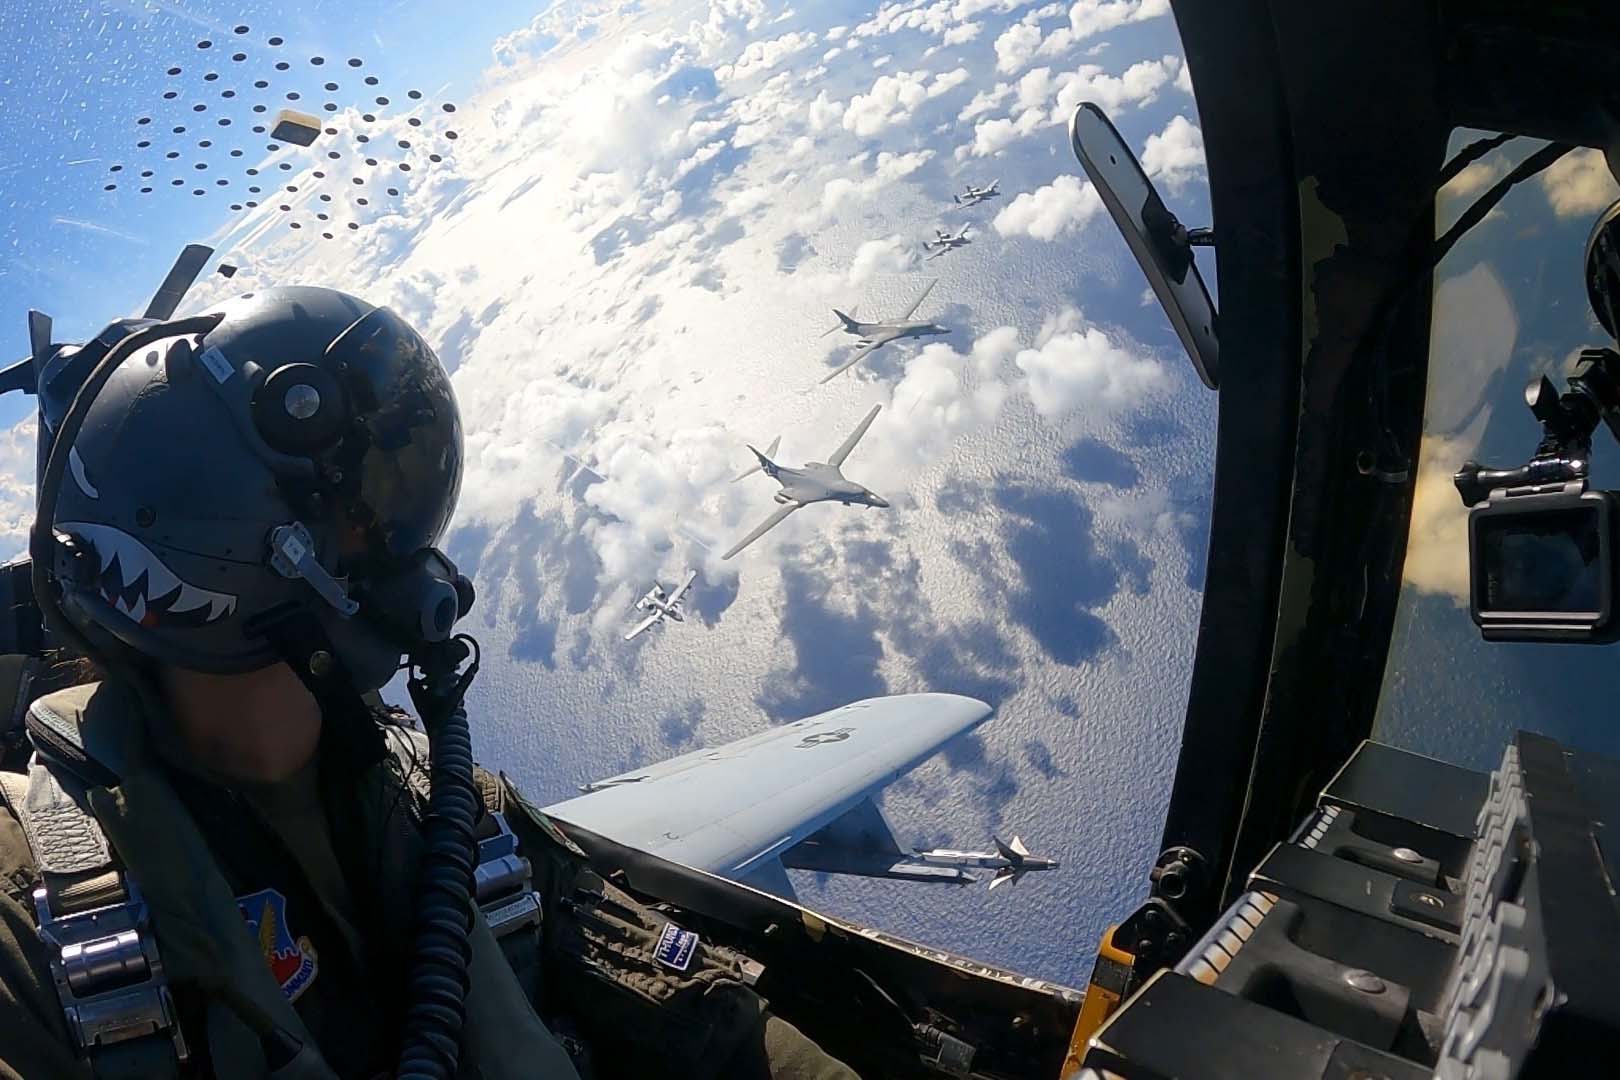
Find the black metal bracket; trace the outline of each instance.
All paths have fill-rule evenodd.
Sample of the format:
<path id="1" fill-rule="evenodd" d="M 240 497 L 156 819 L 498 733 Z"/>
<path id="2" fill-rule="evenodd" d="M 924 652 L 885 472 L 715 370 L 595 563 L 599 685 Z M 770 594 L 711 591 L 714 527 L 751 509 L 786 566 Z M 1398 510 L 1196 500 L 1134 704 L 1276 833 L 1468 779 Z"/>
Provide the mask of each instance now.
<path id="1" fill-rule="evenodd" d="M 1127 996 L 1146 981 L 1156 970 L 1175 964 L 1191 945 L 1197 933 L 1188 917 L 1189 913 L 1205 909 L 1207 896 L 1212 884 L 1206 859 L 1193 848 L 1175 845 L 1160 853 L 1150 874 L 1152 893 L 1113 933 L 1114 946 L 1132 955 L 1133 960 L 1131 976 L 1122 996 Z"/>

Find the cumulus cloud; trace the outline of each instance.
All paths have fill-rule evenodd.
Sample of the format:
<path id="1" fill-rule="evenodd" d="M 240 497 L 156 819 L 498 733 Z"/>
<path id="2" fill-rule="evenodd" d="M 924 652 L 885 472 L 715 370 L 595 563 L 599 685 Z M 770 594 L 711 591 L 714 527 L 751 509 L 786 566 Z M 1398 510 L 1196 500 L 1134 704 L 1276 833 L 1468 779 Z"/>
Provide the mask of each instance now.
<path id="1" fill-rule="evenodd" d="M 1160 364 L 1113 341 L 1099 328 L 1086 324 L 1077 309 L 1069 308 L 1047 320 L 1034 348 L 1021 349 L 1014 358 L 1017 367 L 1025 373 L 1027 391 L 1036 410 L 1048 419 L 1059 419 L 1082 407 L 1091 413 L 1112 413 L 1139 402 L 1145 395 L 1162 387 L 1167 379 Z"/>
<path id="2" fill-rule="evenodd" d="M 997 61 L 997 71 L 1003 74 L 1012 74 L 1022 69 L 1034 55 L 1042 40 L 1042 34 L 1038 27 L 1020 22 L 1015 24 L 999 35 L 994 44 Z"/>
<path id="3" fill-rule="evenodd" d="M 733 64 L 721 66 L 715 70 L 716 77 L 722 81 L 743 78 L 761 73 L 774 67 L 787 58 L 816 44 L 818 38 L 814 32 L 791 32 L 770 40 L 753 42 L 747 47 Z"/>
<path id="4" fill-rule="evenodd" d="M 902 273 L 916 268 L 919 259 L 915 251 L 898 234 L 887 237 L 863 242 L 856 250 L 848 275 L 849 285 L 856 286 L 864 284 L 879 274 L 889 274 Z"/>
<path id="5" fill-rule="evenodd" d="M 1140 106 L 1154 101 L 1160 90 L 1175 77 L 1182 65 L 1179 57 L 1167 55 L 1155 60 L 1144 60 L 1133 64 L 1118 76 L 1111 75 L 1096 65 L 1083 65 L 1078 71 L 1055 80 L 1056 102 L 1052 118 L 1052 123 L 1066 123 L 1079 103 L 1092 100 L 1111 113 L 1127 105 Z"/>
<path id="6" fill-rule="evenodd" d="M 964 68 L 959 67 L 950 71 L 938 73 L 930 84 L 929 89 L 929 97 L 935 97 L 965 83 L 969 80 L 969 72 Z"/>
<path id="7" fill-rule="evenodd" d="M 1460 608 L 1468 603 L 1470 585 L 1467 560 L 1459 555 L 1467 550 L 1468 508 L 1462 504 L 1453 482 L 1455 472 L 1472 452 L 1476 439 L 1425 434 L 1422 441 L 1403 570 L 1403 581 L 1421 592 L 1447 596 Z"/>
<path id="8" fill-rule="evenodd" d="M 1070 30 L 1076 42 L 1130 22 L 1139 22 L 1168 15 L 1170 11 L 1169 0 L 1077 0 L 1069 10 Z"/>
<path id="9" fill-rule="evenodd" d="M 1093 101 L 1112 113 L 1129 106 L 1137 107 L 1154 101 L 1160 90 L 1172 80 L 1182 65 L 1178 57 L 1167 55 L 1159 59 L 1138 61 L 1116 76 L 1097 65 L 1087 64 L 1074 71 L 1056 72 L 1046 65 L 1025 72 L 1015 84 L 1002 83 L 989 91 L 980 91 L 958 115 L 964 121 L 998 106 L 1010 96 L 1012 116 L 995 118 L 976 123 L 972 142 L 957 150 L 957 158 L 991 155 L 1046 126 L 1066 124 L 1081 101 Z"/>
<path id="10" fill-rule="evenodd" d="M 36 422 L 31 416 L 0 433 L 0 561 L 8 561 L 25 553 L 34 516 L 34 489 L 32 481 L 35 471 L 36 439 Z"/>
<path id="11" fill-rule="evenodd" d="M 1442 198 L 1464 198 L 1478 194 L 1505 175 L 1509 167 L 1507 159 L 1500 155 L 1494 155 L 1466 166 L 1439 191 Z"/>
<path id="12" fill-rule="evenodd" d="M 1031 192 L 1021 193 L 993 218 L 993 225 L 1000 234 L 1008 236 L 1026 235 L 1043 240 L 1052 240 L 1065 233 L 1078 229 L 1104 208 L 1093 186 L 1068 173 Z"/>
<path id="13" fill-rule="evenodd" d="M 978 23 L 969 22 L 952 27 L 945 32 L 942 37 L 942 44 L 947 47 L 953 45 L 964 44 L 978 37 L 983 27 Z"/>
<path id="14" fill-rule="evenodd" d="M 993 155 L 1042 126 L 1039 116 L 1035 111 L 1026 111 L 1017 122 L 1004 117 L 981 122 L 975 126 L 973 142 L 958 150 L 956 155 L 959 160 L 969 156 L 979 157 Z"/>
<path id="15" fill-rule="evenodd" d="M 870 197 L 889 184 L 914 172 L 933 158 L 933 150 L 921 150 L 902 154 L 883 152 L 878 155 L 873 172 L 870 176 L 859 179 L 840 177 L 827 181 L 823 188 L 821 209 L 824 214 L 834 213 L 847 202 Z"/>
<path id="16" fill-rule="evenodd" d="M 882 4 L 871 17 L 849 32 L 851 39 L 887 36 L 908 29 L 946 37 L 961 24 L 979 14 L 992 10 L 1005 13 L 1023 5 L 1027 0 L 935 0 L 931 3 L 921 0 Z"/>
<path id="17" fill-rule="evenodd" d="M 1190 69 L 1184 60 L 1179 66 L 1179 70 L 1174 83 L 1177 89 L 1189 95 L 1194 95 L 1194 88 L 1191 80 Z"/>
<path id="18" fill-rule="evenodd" d="M 966 122 L 975 118 L 1000 106 L 1011 92 L 1013 87 L 1006 83 L 999 83 L 994 88 L 978 91 L 958 115 L 959 122 Z"/>
<path id="19" fill-rule="evenodd" d="M 908 435 L 895 451 L 907 454 L 917 466 L 937 458 L 955 440 L 970 431 L 985 427 L 997 418 L 1009 392 L 1006 384 L 993 378 L 974 377 L 978 372 L 978 344 L 965 356 L 944 343 L 936 342 L 924 346 L 906 365 L 904 376 L 894 389 L 891 407 L 895 421 L 906 429 Z"/>
<path id="20" fill-rule="evenodd" d="M 1482 262 L 1466 272 L 1443 280 L 1436 286 L 1433 304 L 1435 333 L 1431 348 L 1430 387 L 1425 406 L 1425 433 L 1421 444 L 1403 579 L 1421 592 L 1449 596 L 1458 607 L 1468 603 L 1469 587 L 1467 561 L 1458 557 L 1467 546 L 1467 510 L 1457 495 L 1452 479 L 1458 467 L 1476 452 L 1480 436 L 1492 414 L 1491 405 L 1514 353 L 1519 326 L 1511 297 L 1490 264 Z"/>
<path id="21" fill-rule="evenodd" d="M 1453 437 L 1479 413 L 1500 374 L 1505 371 L 1511 360 L 1520 327 L 1512 297 L 1490 264 L 1481 262 L 1464 273 L 1442 279 L 1434 289 L 1429 387 L 1425 401 L 1425 430 Z"/>
<path id="22" fill-rule="evenodd" d="M 725 197 L 723 204 L 727 213 L 739 217 L 747 215 L 769 203 L 771 199 L 771 190 L 763 185 L 752 185 L 731 193 Z"/>
<path id="23" fill-rule="evenodd" d="M 1596 214 L 1620 197 L 1620 189 L 1601 152 L 1595 149 L 1578 149 L 1562 157 L 1540 175 L 1540 182 L 1555 213 L 1561 217 L 1585 216 Z"/>
<path id="24" fill-rule="evenodd" d="M 1175 536 L 1197 526 L 1198 520 L 1195 515 L 1176 506 L 1168 491 L 1162 489 L 1139 494 L 1128 494 L 1115 492 L 1096 495 L 1091 498 L 1090 503 L 1101 517 L 1125 526 L 1136 532 L 1160 536 Z"/>
<path id="25" fill-rule="evenodd" d="M 1173 192 L 1179 192 L 1205 169 L 1204 145 L 1201 130 L 1184 116 L 1179 114 L 1170 120 L 1162 132 L 1148 136 L 1140 160 L 1146 175 L 1161 180 Z"/>
<path id="26" fill-rule="evenodd" d="M 856 94 L 851 100 L 842 118 L 842 127 L 862 137 L 874 135 L 893 125 L 905 122 L 924 101 L 939 96 L 966 81 L 969 75 L 965 69 L 958 68 L 952 71 L 938 74 L 930 80 L 926 71 L 903 72 L 880 76 L 866 94 Z"/>
<path id="27" fill-rule="evenodd" d="M 820 131 L 838 122 L 844 111 L 844 104 L 829 97 L 828 92 L 823 89 L 809 105 L 807 111 L 808 121 L 812 130 Z"/>
<path id="28" fill-rule="evenodd" d="M 1009 326 L 1002 326 L 992 330 L 976 339 L 971 351 L 972 368 L 984 379 L 998 377 L 1007 362 L 1012 359 L 1018 350 L 1019 340 L 1016 328 Z"/>
<path id="29" fill-rule="evenodd" d="M 765 0 L 710 0 L 706 18 L 702 24 L 694 24 L 694 34 L 705 55 L 711 56 L 726 50 L 740 34 L 756 32 L 765 20 Z"/>
<path id="30" fill-rule="evenodd" d="M 534 17 L 527 25 L 496 39 L 492 46 L 492 56 L 497 65 L 510 68 L 534 59 L 554 50 L 575 44 L 594 34 L 604 25 L 619 21 L 625 13 L 638 5 L 638 0 L 586 0 L 580 4 L 552 6 Z"/>
<path id="31" fill-rule="evenodd" d="M 1169 14 L 1169 0 L 1079 0 L 1069 8 L 1069 25 L 1055 30 L 1040 43 L 1038 53 L 1044 56 L 1066 56 L 1080 42 L 1126 23 L 1144 21 Z"/>

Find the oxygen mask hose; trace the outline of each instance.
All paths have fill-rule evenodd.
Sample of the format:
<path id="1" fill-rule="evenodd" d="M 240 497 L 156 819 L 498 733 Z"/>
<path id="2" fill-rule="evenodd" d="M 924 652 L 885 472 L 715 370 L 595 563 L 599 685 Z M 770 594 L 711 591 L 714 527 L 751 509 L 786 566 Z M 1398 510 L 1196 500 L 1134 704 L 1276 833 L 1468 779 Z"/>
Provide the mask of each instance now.
<path id="1" fill-rule="evenodd" d="M 409 680 L 409 689 L 428 736 L 431 761 L 428 809 L 422 829 L 423 843 L 414 926 L 414 948 L 408 976 L 404 1035 L 396 1075 L 403 1080 L 449 1080 L 457 1074 L 471 947 L 475 860 L 474 832 L 482 802 L 474 781 L 470 733 L 463 698 L 479 664 L 477 642 L 464 634 L 433 647 L 412 665 L 420 671 Z M 472 659 L 466 671 L 458 674 L 459 663 L 470 655 Z"/>

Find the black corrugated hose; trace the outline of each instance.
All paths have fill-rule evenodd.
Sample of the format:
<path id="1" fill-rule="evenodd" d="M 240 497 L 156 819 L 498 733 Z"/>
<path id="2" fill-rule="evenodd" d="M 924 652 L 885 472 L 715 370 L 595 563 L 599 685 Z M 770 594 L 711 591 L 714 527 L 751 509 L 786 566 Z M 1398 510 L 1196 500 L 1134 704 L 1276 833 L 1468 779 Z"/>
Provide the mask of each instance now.
<path id="1" fill-rule="evenodd" d="M 474 832 L 482 802 L 474 781 L 471 741 L 463 697 L 478 667 L 477 642 L 461 634 L 436 650 L 408 685 L 430 743 L 430 789 L 413 926 L 414 948 L 408 975 L 404 1038 L 395 1075 L 403 1080 L 448 1080 L 456 1076 L 465 1011 L 473 909 L 475 858 Z M 465 673 L 456 674 L 459 661 L 470 653 L 473 659 Z"/>

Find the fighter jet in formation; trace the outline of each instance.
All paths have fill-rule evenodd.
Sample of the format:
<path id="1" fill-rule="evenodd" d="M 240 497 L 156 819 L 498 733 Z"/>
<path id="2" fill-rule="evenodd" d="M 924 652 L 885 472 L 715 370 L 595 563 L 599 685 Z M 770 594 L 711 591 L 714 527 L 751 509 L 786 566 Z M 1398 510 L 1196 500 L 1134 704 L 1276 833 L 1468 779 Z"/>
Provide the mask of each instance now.
<path id="1" fill-rule="evenodd" d="M 833 309 L 841 324 L 828 329 L 827 334 L 839 329 L 857 336 L 859 341 L 849 358 L 819 381 L 824 384 L 852 367 L 883 345 L 903 338 L 930 336 L 950 333 L 948 328 L 923 320 L 911 318 L 937 283 L 936 279 L 930 282 L 907 310 L 895 319 L 867 322 L 860 321 L 837 309 Z"/>
<path id="2" fill-rule="evenodd" d="M 964 206 L 971 206 L 987 199 L 999 196 L 999 180 L 993 180 L 989 185 L 982 187 L 977 187 L 971 184 L 966 185 L 964 191 L 958 195 L 953 195 L 953 203 Z"/>
<path id="3" fill-rule="evenodd" d="M 655 582 L 649 591 L 635 603 L 636 610 L 650 613 L 623 636 L 624 640 L 629 641 L 666 620 L 683 621 L 682 605 L 685 595 L 695 580 L 698 571 L 693 570 L 688 572 L 681 584 L 670 594 L 666 594 L 661 585 Z"/>
<path id="4" fill-rule="evenodd" d="M 888 508 L 890 503 L 863 486 L 845 478 L 841 472 L 841 465 L 868 429 L 882 407 L 875 405 L 853 432 L 825 463 L 811 461 L 798 469 L 779 466 L 766 454 L 750 446 L 758 461 L 758 467 L 742 474 L 738 479 L 760 470 L 782 485 L 774 497 L 782 506 L 722 556 L 727 561 L 780 523 L 796 510 L 813 502 L 834 501 L 847 505 L 858 504 L 870 507 Z"/>
<path id="5" fill-rule="evenodd" d="M 923 248 L 932 253 L 926 257 L 931 259 L 939 257 L 954 249 L 967 245 L 972 242 L 968 235 L 968 230 L 966 226 L 954 233 L 947 230 L 935 229 L 935 240 L 924 241 Z"/>

